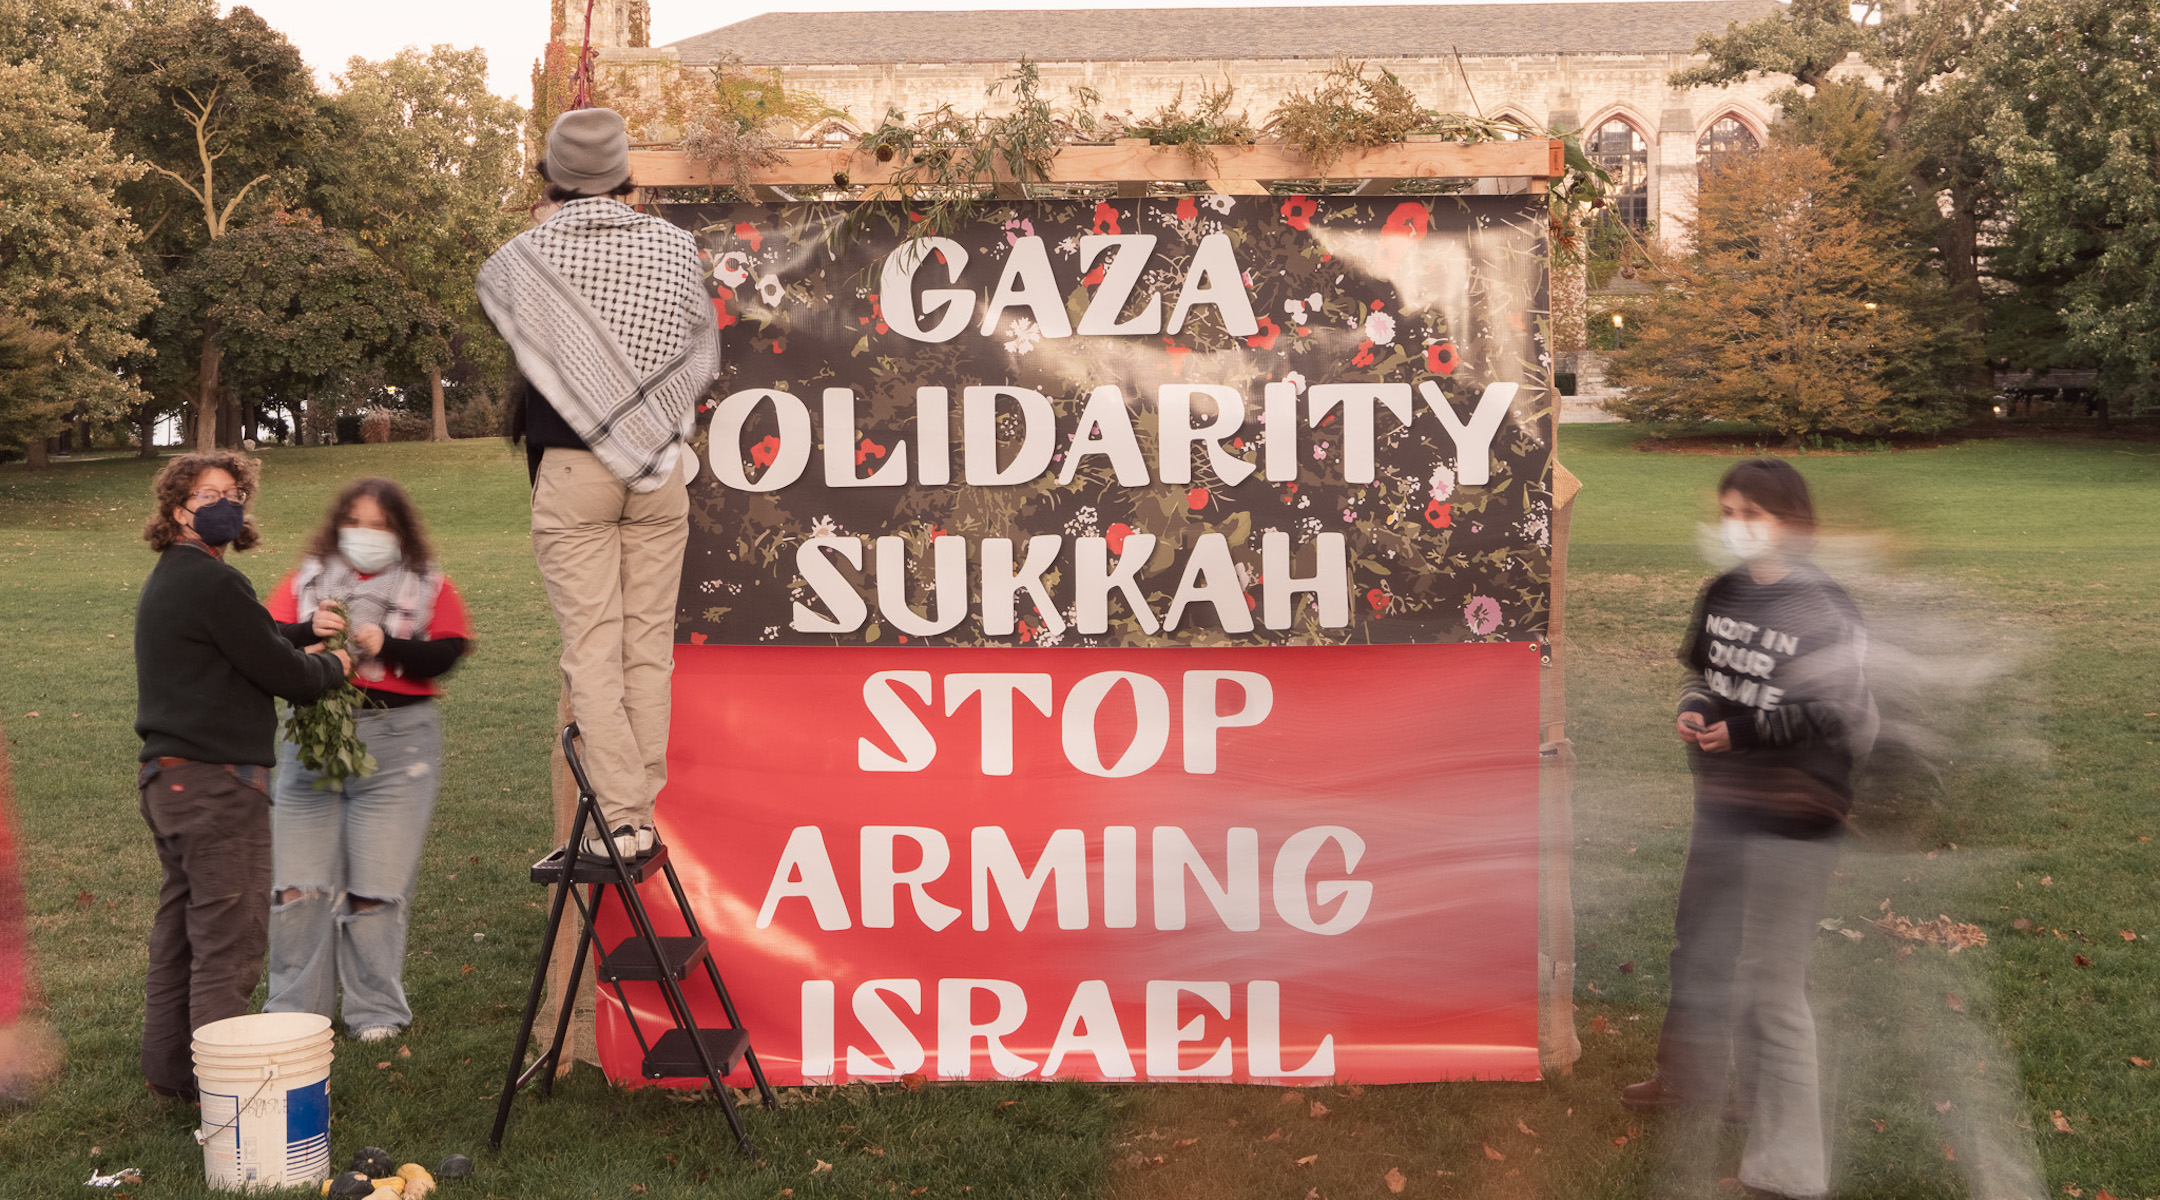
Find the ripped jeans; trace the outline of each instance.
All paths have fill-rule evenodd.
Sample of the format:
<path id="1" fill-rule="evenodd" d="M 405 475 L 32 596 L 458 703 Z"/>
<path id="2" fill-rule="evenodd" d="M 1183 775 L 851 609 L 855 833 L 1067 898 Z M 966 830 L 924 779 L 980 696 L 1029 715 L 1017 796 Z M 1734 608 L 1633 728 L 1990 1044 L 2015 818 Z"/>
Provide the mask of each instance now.
<path id="1" fill-rule="evenodd" d="M 420 856 L 440 780 L 442 736 L 439 713 L 433 701 L 403 707 L 356 711 L 357 732 L 378 765 L 374 773 L 329 791 L 314 788 L 316 774 L 299 766 L 295 745 L 281 741 L 272 808 L 273 886 L 268 949 L 269 989 L 265 1012 L 314 1012 L 330 1018 L 343 986 L 343 1018 L 349 1033 L 376 1027 L 404 1028 L 413 1019 L 401 983 L 406 934 Z"/>

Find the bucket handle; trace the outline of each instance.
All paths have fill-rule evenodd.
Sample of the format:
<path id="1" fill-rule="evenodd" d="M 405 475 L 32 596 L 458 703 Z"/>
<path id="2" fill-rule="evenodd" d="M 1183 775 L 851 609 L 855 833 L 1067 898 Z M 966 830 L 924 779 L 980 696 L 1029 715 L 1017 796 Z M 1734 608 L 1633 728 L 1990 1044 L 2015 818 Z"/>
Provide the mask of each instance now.
<path id="1" fill-rule="evenodd" d="M 198 1145 L 204 1145 L 212 1138 L 235 1127 L 245 1111 L 277 1077 L 278 1069 L 275 1063 L 263 1064 L 263 1080 L 249 1097 L 238 1105 L 232 1119 L 214 1129 L 206 1131 L 199 1128 L 192 1133 Z"/>

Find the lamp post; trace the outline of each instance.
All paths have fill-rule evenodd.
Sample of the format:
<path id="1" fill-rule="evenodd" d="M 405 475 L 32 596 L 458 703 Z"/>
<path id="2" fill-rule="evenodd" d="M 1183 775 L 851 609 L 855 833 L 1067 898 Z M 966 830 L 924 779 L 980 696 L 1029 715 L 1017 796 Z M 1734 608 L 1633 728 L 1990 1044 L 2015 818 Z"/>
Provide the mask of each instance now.
<path id="1" fill-rule="evenodd" d="M 1611 321 L 1615 331 L 1615 343 L 1614 348 L 1617 352 L 1621 347 L 1621 333 L 1624 327 L 1624 316 L 1617 312 L 1612 314 Z"/>

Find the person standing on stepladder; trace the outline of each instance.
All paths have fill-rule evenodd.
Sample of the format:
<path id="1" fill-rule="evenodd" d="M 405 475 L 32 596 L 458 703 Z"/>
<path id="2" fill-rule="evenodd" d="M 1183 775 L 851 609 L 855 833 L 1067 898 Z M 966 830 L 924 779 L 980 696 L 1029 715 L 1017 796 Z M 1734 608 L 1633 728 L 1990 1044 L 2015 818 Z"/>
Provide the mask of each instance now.
<path id="1" fill-rule="evenodd" d="M 521 413 L 532 480 L 532 530 L 535 554 L 563 640 L 561 664 L 605 830 L 583 849 L 605 855 L 609 836 L 625 858 L 648 853 L 654 844 L 653 805 L 665 778 L 675 612 L 687 534 L 688 500 L 680 460 L 698 402 L 719 371 L 718 330 L 695 241 L 688 233 L 623 202 L 632 191 L 625 123 L 610 109 L 588 108 L 562 114 L 549 131 L 541 172 L 557 211 L 495 252 L 478 275 L 479 300 L 512 349 L 525 386 Z"/>

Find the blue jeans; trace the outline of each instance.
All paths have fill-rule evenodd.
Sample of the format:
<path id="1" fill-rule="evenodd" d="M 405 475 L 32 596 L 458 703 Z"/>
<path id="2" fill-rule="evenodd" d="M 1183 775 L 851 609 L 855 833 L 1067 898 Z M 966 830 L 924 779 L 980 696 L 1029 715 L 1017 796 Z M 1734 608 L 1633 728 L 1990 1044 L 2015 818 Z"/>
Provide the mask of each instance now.
<path id="1" fill-rule="evenodd" d="M 316 774 L 299 766 L 294 744 L 281 742 L 272 809 L 274 885 L 269 924 L 269 991 L 265 1012 L 312 1012 L 331 1018 L 342 983 L 344 1020 L 348 1031 L 409 1025 L 412 1016 L 402 986 L 402 963 L 419 859 L 440 780 L 442 734 L 438 710 L 432 701 L 399 708 L 357 711 L 357 733 L 378 763 L 374 773 L 331 790 L 315 789 Z"/>

